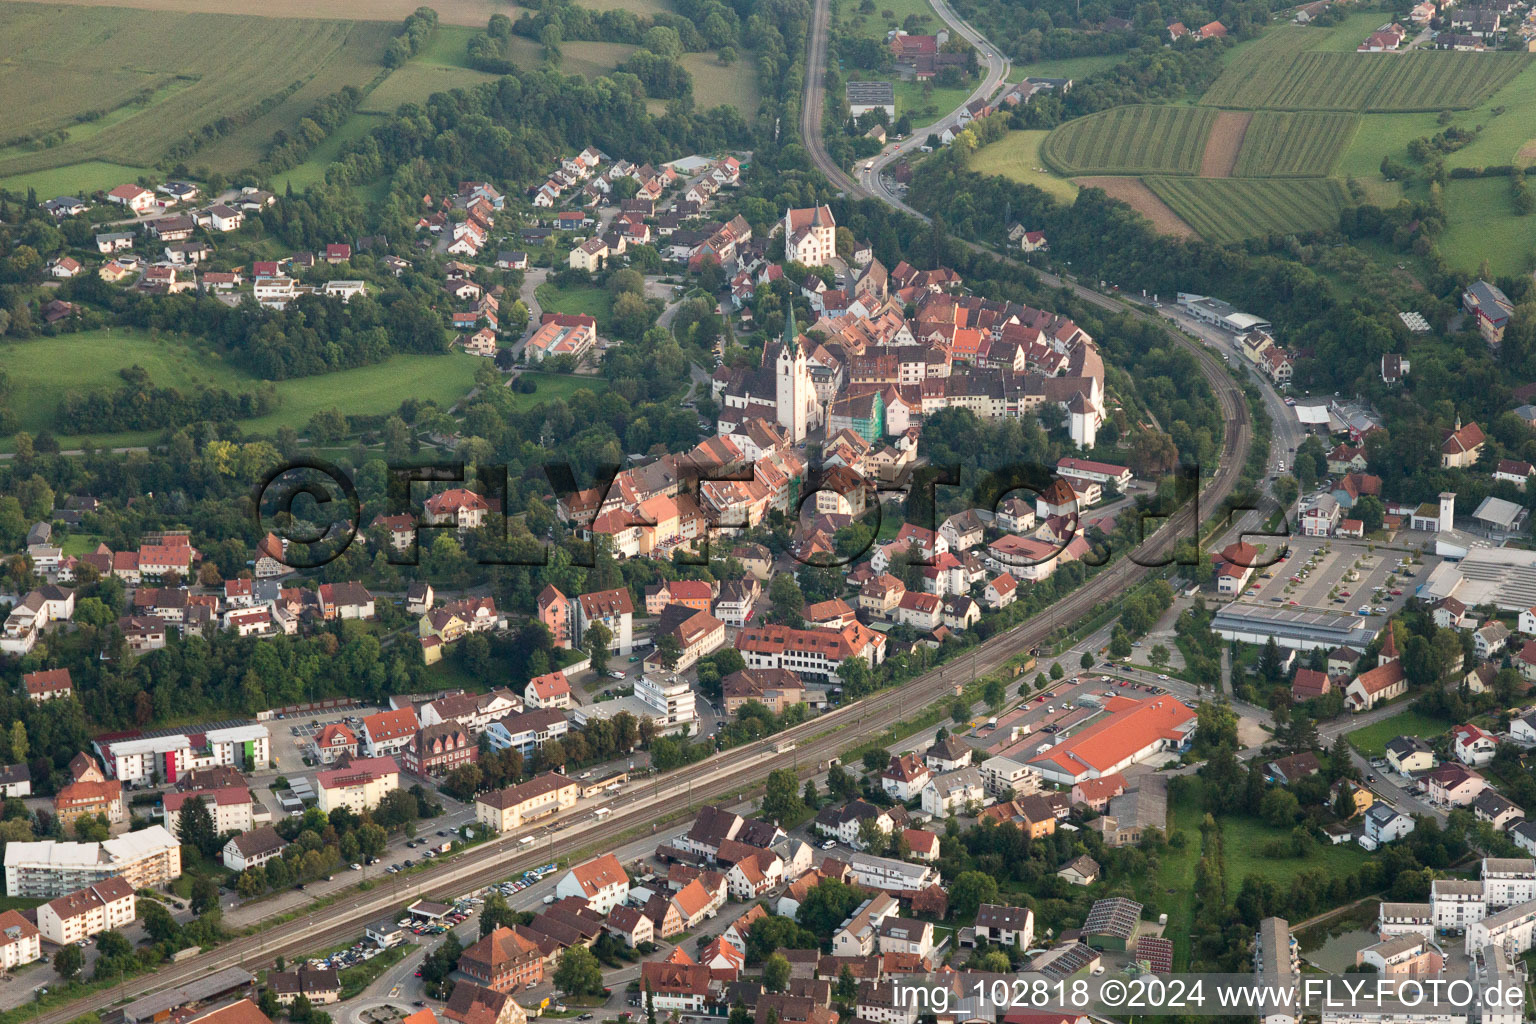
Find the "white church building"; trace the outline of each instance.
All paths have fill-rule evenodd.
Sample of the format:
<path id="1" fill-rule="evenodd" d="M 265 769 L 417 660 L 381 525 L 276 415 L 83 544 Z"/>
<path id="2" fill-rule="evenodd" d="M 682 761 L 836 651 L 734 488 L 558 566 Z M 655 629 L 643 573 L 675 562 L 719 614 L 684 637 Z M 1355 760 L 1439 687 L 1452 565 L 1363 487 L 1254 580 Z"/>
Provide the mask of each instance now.
<path id="1" fill-rule="evenodd" d="M 806 209 L 787 209 L 784 217 L 785 259 L 811 266 L 824 266 L 830 264 L 835 255 L 835 239 L 836 225 L 830 206 L 820 206 Z"/>

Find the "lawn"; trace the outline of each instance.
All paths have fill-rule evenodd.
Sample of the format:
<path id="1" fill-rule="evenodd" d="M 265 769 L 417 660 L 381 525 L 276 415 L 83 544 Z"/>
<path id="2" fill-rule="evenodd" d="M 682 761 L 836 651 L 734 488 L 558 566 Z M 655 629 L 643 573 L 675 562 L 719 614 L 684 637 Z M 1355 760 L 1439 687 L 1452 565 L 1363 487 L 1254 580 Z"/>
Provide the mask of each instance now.
<path id="1" fill-rule="evenodd" d="M 199 343 L 167 338 L 152 339 L 147 333 L 117 328 L 15 342 L 0 347 L 0 357 L 14 386 L 12 407 L 25 431 L 56 430 L 53 418 L 59 401 L 69 392 L 112 388 L 118 383 L 117 370 L 134 365 L 143 366 L 158 385 L 175 387 L 214 386 L 236 391 L 252 388 L 258 383 L 251 375 L 224 362 L 217 353 Z M 285 423 L 301 429 L 317 411 L 339 406 L 349 413 L 368 415 L 388 412 L 408 397 L 435 401 L 445 408 L 464 396 L 473 385 L 474 372 L 484 360 L 457 352 L 445 356 L 401 354 L 377 365 L 275 383 L 280 403 L 275 412 L 241 423 L 252 433 L 271 433 Z M 143 444 L 159 435 L 156 431 L 90 436 L 92 443 L 115 446 Z M 65 447 L 77 447 L 88 438 L 64 433 L 58 438 Z M 57 372 L 59 366 L 71 367 L 67 379 Z"/>
<path id="2" fill-rule="evenodd" d="M 420 63 L 412 61 L 395 70 L 363 100 L 358 109 L 364 113 L 379 114 L 392 114 L 404 103 L 422 103 L 433 94 L 454 89 L 469 89 L 482 83 L 496 80 L 499 76 L 483 71 L 446 65 Z"/>
<path id="3" fill-rule="evenodd" d="M 1397 714 L 1380 720 L 1348 734 L 1348 739 L 1351 746 L 1364 756 L 1377 757 L 1384 755 L 1386 743 L 1397 736 L 1404 735 L 1427 739 L 1445 732 L 1447 728 L 1446 722 L 1425 716 L 1411 710 L 1405 710 Z"/>
<path id="4" fill-rule="evenodd" d="M 23 193 L 29 188 L 35 189 L 40 197 L 85 193 L 101 190 L 108 190 L 120 184 L 136 181 L 139 177 L 151 173 L 148 167 L 130 166 L 103 161 L 85 161 L 80 163 L 0 177 L 0 188 Z"/>
<path id="5" fill-rule="evenodd" d="M 593 285 L 563 288 L 549 282 L 537 286 L 535 296 L 542 310 L 561 313 L 590 315 L 596 318 L 599 334 L 607 334 L 611 313 L 611 297 L 605 288 Z"/>
<path id="6" fill-rule="evenodd" d="M 953 87 L 946 87 L 897 79 L 892 82 L 898 119 L 905 114 L 910 117 L 915 130 L 935 123 L 953 111 L 972 94 L 976 83 Z"/>
<path id="7" fill-rule="evenodd" d="M 566 375 L 531 372 L 520 374 L 520 380 L 534 380 L 537 390 L 531 394 L 513 393 L 513 404 L 519 410 L 526 410 L 556 399 L 567 400 L 578 390 L 586 389 L 598 394 L 607 389 L 607 381 L 601 377 L 586 375 Z"/>
<path id="8" fill-rule="evenodd" d="M 1515 216 L 1508 177 L 1452 180 L 1445 189 L 1447 227 L 1438 242 L 1440 252 L 1450 265 L 1473 272 L 1486 257 L 1494 274 L 1518 274 L 1531 270 L 1536 249 L 1536 218 Z"/>
<path id="9" fill-rule="evenodd" d="M 355 114 L 312 150 L 308 158 L 302 163 L 277 176 L 276 184 L 281 191 L 290 187 L 296 192 L 301 192 L 310 186 L 324 181 L 327 169 L 336 159 L 344 145 L 367 134 L 371 129 L 382 123 L 382 119 L 375 114 L 359 112 Z"/>
<path id="10" fill-rule="evenodd" d="M 274 130 L 295 124 L 317 99 L 347 84 L 364 86 L 380 72 L 380 58 L 394 28 L 386 22 L 270 18 L 224 14 L 137 11 L 122 8 L 0 3 L 0 92 L 30 100 L 9 104 L 0 120 L 0 138 L 63 132 L 65 137 L 52 146 L 0 156 L 0 179 L 97 160 L 138 167 L 154 164 L 168 148 L 219 116 L 249 116 L 248 122 L 188 160 L 230 170 L 255 162 Z M 93 111 L 105 115 L 94 124 L 76 122 Z M 68 75 L 68 88 L 57 88 L 61 73 Z"/>
<path id="11" fill-rule="evenodd" d="M 756 55 L 750 50 L 739 54 L 736 63 L 722 66 L 715 52 L 683 53 L 679 60 L 692 77 L 695 106 L 702 109 L 723 105 L 733 106 L 744 115 L 750 117 L 756 114 L 760 98 L 755 70 L 757 65 Z"/>
<path id="12" fill-rule="evenodd" d="M 1012 131 L 1004 138 L 983 148 L 974 154 L 970 163 L 971 169 L 981 174 L 998 175 L 1020 183 L 1032 185 L 1069 204 L 1075 199 L 1079 188 L 1068 179 L 1058 176 L 1045 167 L 1039 155 L 1039 147 L 1049 133 L 1045 130 Z"/>

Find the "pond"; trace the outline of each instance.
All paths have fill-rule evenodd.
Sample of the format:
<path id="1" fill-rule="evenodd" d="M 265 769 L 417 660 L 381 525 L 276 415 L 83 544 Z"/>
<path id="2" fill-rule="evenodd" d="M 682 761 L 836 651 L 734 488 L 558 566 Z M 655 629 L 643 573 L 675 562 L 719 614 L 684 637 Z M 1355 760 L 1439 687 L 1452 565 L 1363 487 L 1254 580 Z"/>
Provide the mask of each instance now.
<path id="1" fill-rule="evenodd" d="M 1327 936 L 1320 945 L 1315 942 L 1323 933 L 1314 930 L 1308 937 L 1313 941 L 1302 940 L 1301 952 L 1304 959 L 1331 973 L 1342 973 L 1344 969 L 1354 965 L 1356 951 L 1377 941 L 1376 932 L 1362 928 L 1351 929 Z"/>

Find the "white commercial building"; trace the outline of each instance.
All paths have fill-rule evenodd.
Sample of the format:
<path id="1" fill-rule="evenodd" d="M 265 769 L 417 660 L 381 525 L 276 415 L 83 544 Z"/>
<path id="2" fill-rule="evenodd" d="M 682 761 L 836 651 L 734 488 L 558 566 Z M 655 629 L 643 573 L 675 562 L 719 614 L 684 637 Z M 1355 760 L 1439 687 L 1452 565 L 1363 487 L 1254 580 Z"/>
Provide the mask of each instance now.
<path id="1" fill-rule="evenodd" d="M 264 724 L 256 724 L 209 730 L 202 734 L 203 746 L 195 747 L 188 735 L 179 733 L 98 743 L 94 744 L 109 777 L 115 777 L 126 786 L 141 786 L 155 783 L 170 784 L 192 769 L 228 765 L 247 771 L 266 769 L 271 763 L 270 733 Z"/>

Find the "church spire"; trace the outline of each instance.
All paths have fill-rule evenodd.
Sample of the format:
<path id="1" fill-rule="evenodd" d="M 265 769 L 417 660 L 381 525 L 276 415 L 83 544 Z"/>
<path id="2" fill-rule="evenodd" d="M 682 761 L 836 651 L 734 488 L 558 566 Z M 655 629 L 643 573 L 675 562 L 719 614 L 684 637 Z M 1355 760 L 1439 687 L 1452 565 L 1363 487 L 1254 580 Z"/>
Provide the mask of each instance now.
<path id="1" fill-rule="evenodd" d="M 788 304 L 788 311 L 783 339 L 785 350 L 792 359 L 798 351 L 797 330 L 793 303 L 791 299 Z"/>

